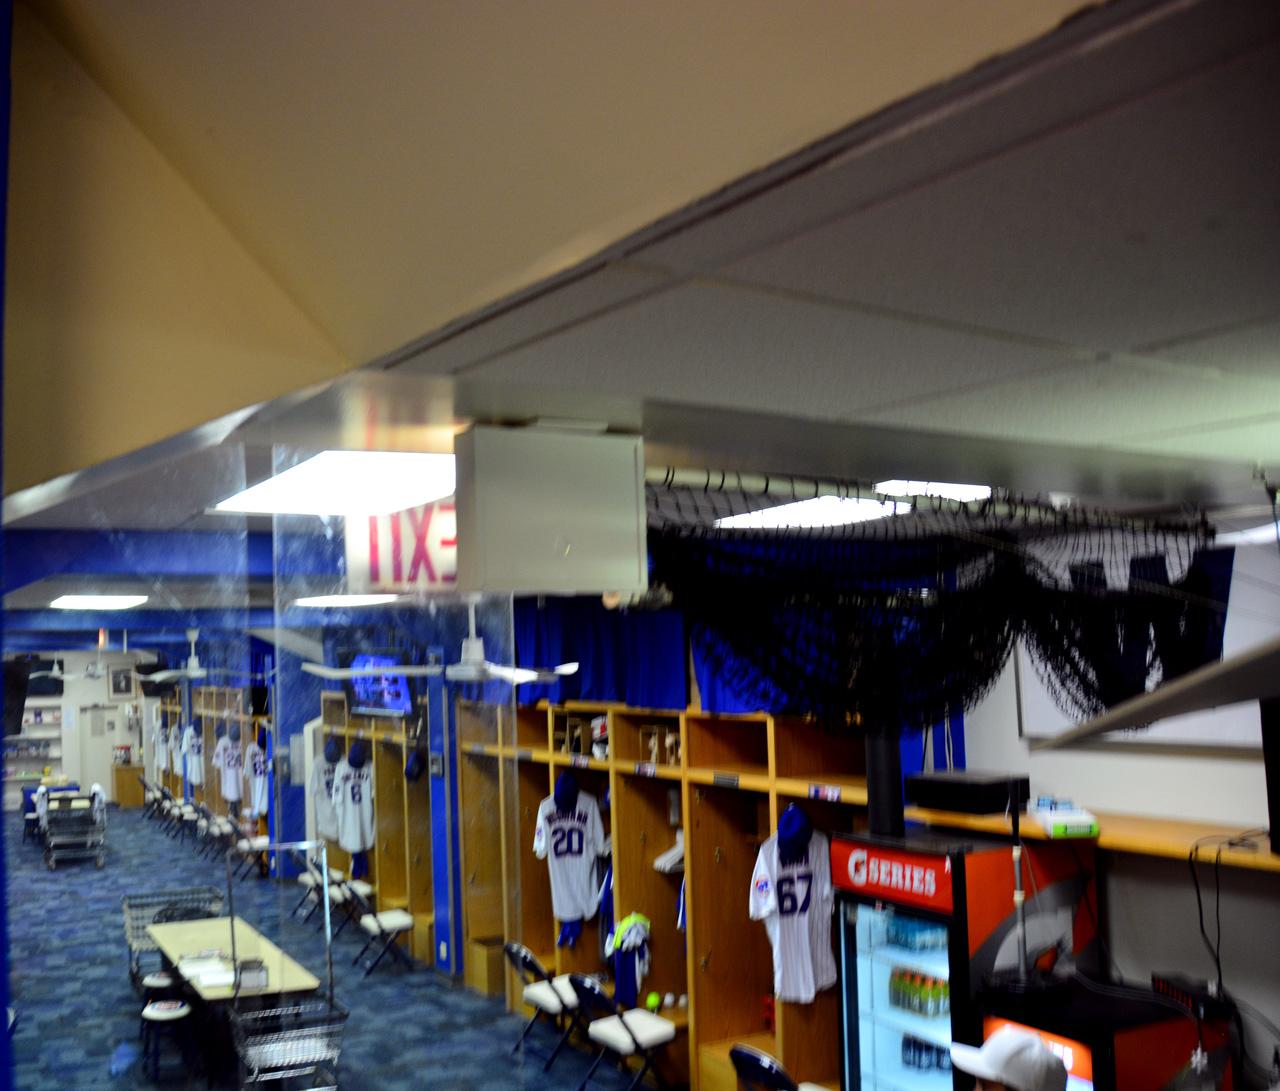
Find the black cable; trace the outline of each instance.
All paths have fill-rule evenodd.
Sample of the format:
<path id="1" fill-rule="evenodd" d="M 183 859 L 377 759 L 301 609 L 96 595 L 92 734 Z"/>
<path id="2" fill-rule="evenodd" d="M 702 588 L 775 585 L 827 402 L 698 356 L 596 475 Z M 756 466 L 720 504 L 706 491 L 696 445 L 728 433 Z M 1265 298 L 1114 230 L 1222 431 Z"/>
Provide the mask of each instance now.
<path id="1" fill-rule="evenodd" d="M 1077 866 L 1082 882 L 1082 899 L 1093 923 L 1100 951 L 1105 959 L 1105 969 L 1109 976 L 1113 976 L 1123 982 L 1123 975 L 1119 974 L 1118 966 L 1111 954 L 1104 938 L 1098 914 L 1094 905 L 1090 903 L 1088 893 L 1090 878 L 1095 881 L 1094 896 L 1095 902 L 1097 897 L 1096 870 L 1091 874 L 1086 871 L 1075 844 L 1069 838 L 1066 843 L 1070 849 Z"/>
<path id="2" fill-rule="evenodd" d="M 1214 863 L 1215 893 L 1216 943 L 1216 963 L 1218 978 L 1219 995 L 1225 995 L 1221 958 L 1222 934 L 1221 913 L 1220 870 L 1222 848 L 1221 844 L 1217 850 Z"/>
<path id="3" fill-rule="evenodd" d="M 1188 861 L 1196 894 L 1198 919 L 1200 933 L 1205 946 L 1212 958 L 1217 971 L 1219 993 L 1224 992 L 1220 952 L 1221 937 L 1219 864 L 1222 844 L 1230 841 L 1229 837 L 1211 836 L 1197 840 L 1188 854 Z M 1203 897 L 1195 866 L 1200 846 L 1211 842 L 1219 844 L 1219 848 L 1215 862 L 1215 883 L 1218 947 L 1211 942 L 1205 929 L 1203 915 Z"/>
<path id="4" fill-rule="evenodd" d="M 1217 960 L 1217 953 L 1205 930 L 1203 918 L 1203 905 L 1202 894 L 1195 867 L 1195 849 L 1189 853 L 1188 861 L 1190 868 L 1197 900 L 1197 910 L 1200 934 L 1203 942 L 1216 966 Z"/>
<path id="5" fill-rule="evenodd" d="M 1129 987 L 1112 986 L 1093 981 L 1078 970 L 1073 975 L 1075 979 L 1086 988 L 1101 995 L 1128 1000 L 1135 999 L 1135 990 Z M 1142 999 L 1168 1007 L 1184 1015 L 1196 1017 L 1196 1012 L 1192 1007 L 1179 1001 L 1173 997 L 1159 993 L 1142 991 Z"/>

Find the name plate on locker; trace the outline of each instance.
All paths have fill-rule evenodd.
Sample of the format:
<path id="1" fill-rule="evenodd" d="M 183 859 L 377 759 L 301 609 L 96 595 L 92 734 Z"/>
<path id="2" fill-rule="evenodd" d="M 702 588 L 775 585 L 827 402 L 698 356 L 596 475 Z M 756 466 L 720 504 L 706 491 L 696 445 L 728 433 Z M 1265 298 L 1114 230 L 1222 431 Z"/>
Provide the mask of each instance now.
<path id="1" fill-rule="evenodd" d="M 716 786 L 732 788 L 738 788 L 739 784 L 739 776 L 735 774 L 716 772 L 713 776 L 713 784 Z"/>
<path id="2" fill-rule="evenodd" d="M 483 755 L 485 752 L 485 746 L 481 743 L 472 743 L 469 747 L 470 753 L 477 755 Z"/>
<path id="3" fill-rule="evenodd" d="M 635 765 L 635 774 L 639 776 L 652 778 L 656 776 L 656 764 L 652 763 L 637 762 Z"/>
<path id="4" fill-rule="evenodd" d="M 841 798 L 841 788 L 837 786 L 810 783 L 809 788 L 809 798 L 829 801 L 832 802 L 840 802 Z"/>
<path id="5" fill-rule="evenodd" d="M 586 755 L 571 755 L 570 762 L 571 767 L 584 769 L 589 768 L 590 760 Z"/>
<path id="6" fill-rule="evenodd" d="M 519 748 L 516 753 L 517 760 L 527 761 L 532 760 L 533 756 L 532 750 L 528 748 Z"/>

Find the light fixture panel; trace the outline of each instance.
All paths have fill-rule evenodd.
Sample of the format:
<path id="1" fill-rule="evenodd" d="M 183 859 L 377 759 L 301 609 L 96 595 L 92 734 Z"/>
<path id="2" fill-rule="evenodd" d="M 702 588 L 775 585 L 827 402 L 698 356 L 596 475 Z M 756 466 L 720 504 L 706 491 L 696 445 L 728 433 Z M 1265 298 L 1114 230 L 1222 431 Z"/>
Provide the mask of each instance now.
<path id="1" fill-rule="evenodd" d="M 715 527 L 727 529 L 799 529 L 833 527 L 874 520 L 911 511 L 911 504 L 875 500 L 866 498 L 850 498 L 831 495 L 818 497 L 727 517 L 716 520 Z"/>
<path id="2" fill-rule="evenodd" d="M 50 603 L 50 608 L 68 610 L 125 610 L 137 607 L 149 600 L 147 595 L 68 594 L 61 596 Z"/>
<path id="3" fill-rule="evenodd" d="M 305 597 L 294 600 L 292 605 L 313 608 L 332 608 L 380 605 L 396 601 L 399 596 L 392 594 L 332 594 Z"/>
<path id="4" fill-rule="evenodd" d="M 415 452 L 343 451 L 325 451 L 218 503 L 214 510 L 258 514 L 286 514 L 328 516 L 383 515 L 416 507 L 453 494 L 455 485 L 454 455 Z"/>
<path id="5" fill-rule="evenodd" d="M 874 485 L 875 491 L 881 495 L 898 497 L 917 496 L 926 496 L 944 498 L 962 502 L 973 502 L 988 499 L 993 494 L 990 486 L 943 482 L 916 480 L 893 479 L 879 482 Z"/>

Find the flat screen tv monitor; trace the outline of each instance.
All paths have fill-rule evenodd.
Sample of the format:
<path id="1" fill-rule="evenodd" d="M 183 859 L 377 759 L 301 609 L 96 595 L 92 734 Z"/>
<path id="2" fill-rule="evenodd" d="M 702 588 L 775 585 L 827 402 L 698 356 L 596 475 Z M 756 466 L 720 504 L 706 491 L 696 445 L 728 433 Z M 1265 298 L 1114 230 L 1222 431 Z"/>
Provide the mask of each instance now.
<path id="1" fill-rule="evenodd" d="M 994 1016 L 985 1016 L 983 1020 L 983 1041 L 989 1038 L 998 1030 L 1006 1026 L 1010 1026 L 1039 1035 L 1049 1049 L 1062 1059 L 1068 1074 L 1067 1091 L 1094 1091 L 1092 1050 L 1084 1043 L 1047 1032 L 1041 1029 Z"/>
<path id="2" fill-rule="evenodd" d="M 385 673 L 359 676 L 344 680 L 349 715 L 408 717 L 412 710 L 413 697 L 408 677 L 394 668 L 406 666 L 405 651 L 397 649 L 377 649 L 373 650 L 347 650 L 339 652 L 339 665 L 344 668 L 359 669 L 376 669 Z"/>

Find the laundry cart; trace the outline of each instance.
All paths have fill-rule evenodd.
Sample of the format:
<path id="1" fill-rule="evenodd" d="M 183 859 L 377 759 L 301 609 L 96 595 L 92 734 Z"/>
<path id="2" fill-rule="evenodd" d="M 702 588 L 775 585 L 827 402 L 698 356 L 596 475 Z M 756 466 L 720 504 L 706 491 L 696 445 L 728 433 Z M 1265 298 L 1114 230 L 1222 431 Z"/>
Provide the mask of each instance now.
<path id="1" fill-rule="evenodd" d="M 240 1065 L 242 1088 L 247 1089 L 268 1081 L 292 1080 L 294 1086 L 326 1091 L 337 1091 L 335 1070 L 341 1050 L 348 1010 L 333 999 L 321 998 L 292 1006 L 254 1011 L 233 1011 L 231 1015 L 232 1033 Z"/>
<path id="2" fill-rule="evenodd" d="M 106 810 L 104 803 L 98 794 L 60 793 L 49 796 L 42 809 L 41 824 L 45 848 L 44 857 L 49 870 L 54 870 L 59 862 L 70 860 L 93 859 L 96 867 L 102 868 L 105 862 Z"/>

